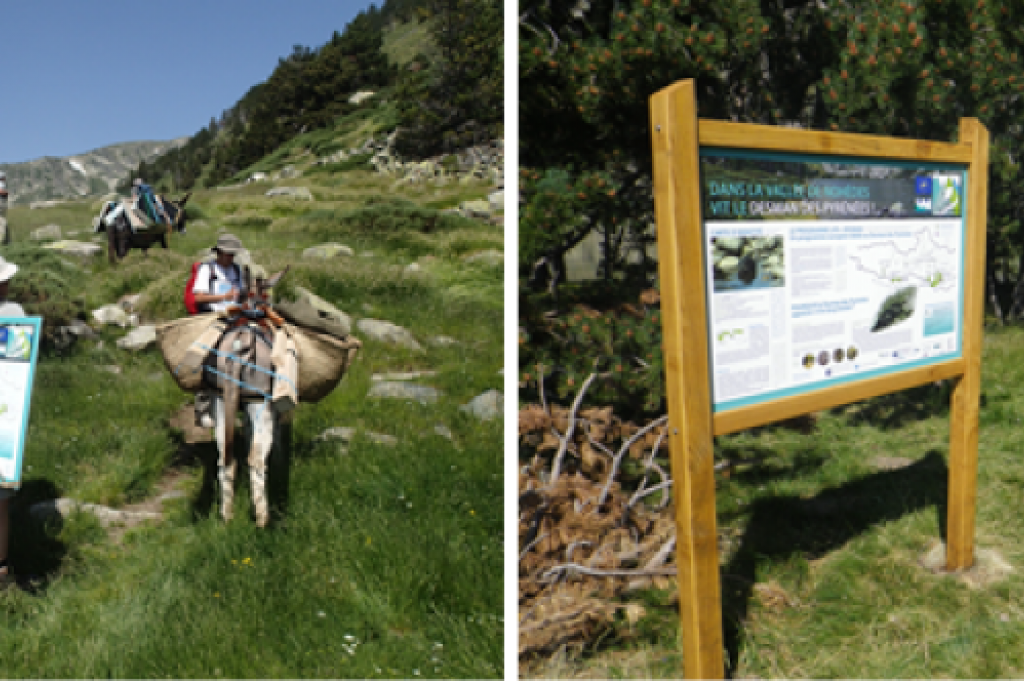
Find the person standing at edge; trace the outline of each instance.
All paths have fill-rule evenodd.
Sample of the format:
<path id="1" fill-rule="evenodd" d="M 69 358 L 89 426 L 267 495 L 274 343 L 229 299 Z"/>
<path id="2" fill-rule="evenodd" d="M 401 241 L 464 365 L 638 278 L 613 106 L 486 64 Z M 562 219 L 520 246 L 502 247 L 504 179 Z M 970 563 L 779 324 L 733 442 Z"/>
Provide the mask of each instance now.
<path id="1" fill-rule="evenodd" d="M 14 575 L 9 563 L 9 516 L 10 500 L 16 493 L 17 489 L 5 488 L 0 488 L 0 589 L 5 588 L 14 582 Z M 19 304 L 8 300 L 8 293 L 10 280 L 18 270 L 18 266 L 5 260 L 0 255 L 0 318 L 25 317 L 25 312 Z"/>
<path id="2" fill-rule="evenodd" d="M 6 173 L 0 169 L 0 244 L 10 244 L 9 230 L 7 223 L 7 212 L 9 200 L 9 195 L 6 182 Z"/>

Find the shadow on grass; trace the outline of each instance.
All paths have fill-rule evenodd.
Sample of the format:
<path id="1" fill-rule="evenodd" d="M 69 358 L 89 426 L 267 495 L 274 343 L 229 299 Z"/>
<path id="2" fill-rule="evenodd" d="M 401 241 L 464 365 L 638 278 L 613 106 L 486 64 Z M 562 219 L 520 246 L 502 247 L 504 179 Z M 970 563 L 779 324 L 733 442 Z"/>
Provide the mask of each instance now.
<path id="1" fill-rule="evenodd" d="M 734 554 L 722 573 L 723 623 L 728 675 L 732 676 L 739 659 L 742 626 L 747 618 L 756 580 L 758 564 L 766 559 L 789 557 L 799 552 L 810 560 L 817 559 L 842 546 L 871 527 L 900 518 L 921 508 L 936 507 L 941 536 L 945 541 L 948 470 L 942 454 L 932 449 L 919 461 L 901 470 L 874 474 L 828 489 L 809 499 L 787 496 L 759 500 L 751 505 L 749 522 Z"/>
<path id="2" fill-rule="evenodd" d="M 944 380 L 877 397 L 852 404 L 831 409 L 833 414 L 845 414 L 851 425 L 869 424 L 884 430 L 898 429 L 909 423 L 915 422 L 933 417 L 943 417 L 948 415 L 950 406 L 950 398 L 955 382 Z"/>
<path id="3" fill-rule="evenodd" d="M 61 493 L 51 481 L 43 479 L 32 479 L 24 482 L 11 502 L 10 537 L 10 561 L 17 577 L 19 586 L 30 593 L 43 592 L 53 578 L 60 570 L 68 551 L 67 545 L 46 532 L 44 523 L 30 517 L 29 509 L 36 503 L 61 498 Z"/>
<path id="4" fill-rule="evenodd" d="M 827 453 L 816 446 L 799 449 L 786 464 L 777 461 L 778 450 L 755 444 L 715 446 L 716 460 L 728 464 L 724 471 L 732 482 L 746 486 L 755 486 L 771 482 L 798 480 L 821 469 L 828 457 Z"/>

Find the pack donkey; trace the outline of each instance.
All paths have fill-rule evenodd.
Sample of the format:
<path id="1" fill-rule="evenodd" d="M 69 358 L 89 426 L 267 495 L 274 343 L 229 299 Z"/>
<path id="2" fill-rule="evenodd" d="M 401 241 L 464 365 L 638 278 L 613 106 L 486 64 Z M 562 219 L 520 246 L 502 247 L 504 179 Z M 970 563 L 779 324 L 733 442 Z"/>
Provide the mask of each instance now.
<path id="1" fill-rule="evenodd" d="M 274 380 L 278 378 L 271 361 L 275 330 L 284 321 L 268 306 L 265 292 L 279 281 L 287 269 L 266 280 L 258 277 L 253 284 L 248 267 L 244 273 L 245 289 L 239 297 L 242 304 L 228 309 L 228 328 L 211 352 L 214 363 L 207 365 L 206 384 L 221 391 L 212 401 L 218 452 L 218 480 L 221 496 L 221 515 L 226 520 L 233 518 L 234 484 L 238 464 L 234 457 L 235 417 L 240 408 L 244 406 L 251 436 L 248 460 L 252 498 L 257 526 L 265 527 L 270 519 L 266 486 L 268 457 L 280 436 L 279 414 L 271 399 Z"/>
<path id="2" fill-rule="evenodd" d="M 167 237 L 173 230 L 182 234 L 186 232 L 187 215 L 185 206 L 192 193 L 187 193 L 183 198 L 173 201 L 161 196 L 160 200 L 170 221 L 165 230 L 161 230 L 157 227 L 147 230 L 133 230 L 128 211 L 134 211 L 130 201 L 125 200 L 105 203 L 99 216 L 95 231 L 107 233 L 108 238 L 107 249 L 108 259 L 111 264 L 115 264 L 124 258 L 131 248 L 141 248 L 146 255 L 149 248 L 158 243 L 165 249 L 168 248 Z"/>

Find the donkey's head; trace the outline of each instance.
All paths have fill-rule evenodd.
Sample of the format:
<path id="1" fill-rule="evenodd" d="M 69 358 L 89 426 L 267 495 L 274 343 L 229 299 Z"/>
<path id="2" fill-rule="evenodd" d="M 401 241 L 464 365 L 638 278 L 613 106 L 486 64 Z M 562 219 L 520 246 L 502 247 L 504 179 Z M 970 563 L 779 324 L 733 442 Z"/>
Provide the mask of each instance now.
<path id="1" fill-rule="evenodd" d="M 187 193 L 182 199 L 175 201 L 163 198 L 162 197 L 165 210 L 172 223 L 172 227 L 182 234 L 186 233 L 186 225 L 188 217 L 185 206 L 192 193 Z"/>

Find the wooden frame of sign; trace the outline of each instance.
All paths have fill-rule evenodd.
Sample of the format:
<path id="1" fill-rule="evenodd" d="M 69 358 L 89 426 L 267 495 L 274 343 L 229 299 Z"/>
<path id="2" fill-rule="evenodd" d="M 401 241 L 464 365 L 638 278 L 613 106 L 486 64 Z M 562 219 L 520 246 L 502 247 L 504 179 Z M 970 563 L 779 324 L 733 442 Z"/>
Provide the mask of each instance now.
<path id="1" fill-rule="evenodd" d="M 685 676 L 692 679 L 723 678 L 724 668 L 712 437 L 944 379 L 956 381 L 951 399 L 947 536 L 947 568 L 954 571 L 973 565 L 978 428 L 982 340 L 989 134 L 976 118 L 960 119 L 958 144 L 845 133 L 836 133 L 698 119 L 694 80 L 683 80 L 656 93 L 650 98 L 655 203 L 658 241 L 669 436 L 677 525 L 676 549 Z M 699 150 L 704 147 L 864 158 L 868 160 L 961 164 L 967 169 L 967 203 L 963 285 L 961 358 L 823 388 L 762 403 L 713 413 L 709 369 L 707 284 L 702 224 Z"/>

